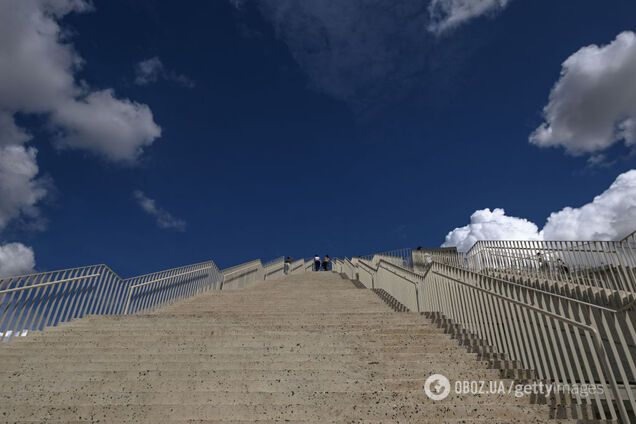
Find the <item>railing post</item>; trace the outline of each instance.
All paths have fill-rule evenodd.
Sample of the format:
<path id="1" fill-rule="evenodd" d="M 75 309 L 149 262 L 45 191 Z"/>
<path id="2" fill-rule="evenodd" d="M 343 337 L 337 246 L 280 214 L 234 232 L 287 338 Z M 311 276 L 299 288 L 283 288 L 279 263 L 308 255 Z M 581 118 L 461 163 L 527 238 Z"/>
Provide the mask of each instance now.
<path id="1" fill-rule="evenodd" d="M 123 313 L 123 315 L 128 315 L 130 303 L 131 302 L 132 292 L 134 288 L 133 289 L 133 286 L 129 287 L 127 299 Z"/>

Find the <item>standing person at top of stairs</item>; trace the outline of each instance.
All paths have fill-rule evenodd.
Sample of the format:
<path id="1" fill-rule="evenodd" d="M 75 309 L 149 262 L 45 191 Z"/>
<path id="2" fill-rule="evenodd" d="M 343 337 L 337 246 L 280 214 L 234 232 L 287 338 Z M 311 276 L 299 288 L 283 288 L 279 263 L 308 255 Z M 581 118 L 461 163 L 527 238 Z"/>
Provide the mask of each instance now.
<path id="1" fill-rule="evenodd" d="M 290 273 L 291 271 L 291 266 L 293 261 L 291 257 L 289 256 L 287 256 L 284 262 L 284 274 L 286 275 Z"/>
<path id="2" fill-rule="evenodd" d="M 329 271 L 330 259 L 329 255 L 325 255 L 322 262 L 322 267 L 323 271 Z"/>
<path id="3" fill-rule="evenodd" d="M 321 260 L 319 255 L 316 254 L 314 257 L 314 271 L 320 271 L 321 264 Z"/>

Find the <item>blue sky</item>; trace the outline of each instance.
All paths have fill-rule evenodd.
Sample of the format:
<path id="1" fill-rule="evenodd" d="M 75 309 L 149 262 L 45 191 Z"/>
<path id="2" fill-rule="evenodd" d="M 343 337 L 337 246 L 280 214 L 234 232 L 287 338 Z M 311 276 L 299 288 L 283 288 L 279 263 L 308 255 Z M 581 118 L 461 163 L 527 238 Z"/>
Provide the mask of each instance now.
<path id="1" fill-rule="evenodd" d="M 272 0 L 164 2 L 156 1 L 0 0 L 0 273 L 8 273 L 106 263 L 125 276 L 213 258 L 222 268 L 255 258 L 269 259 L 278 256 L 351 255 L 408 246 L 439 246 L 444 242 L 466 248 L 479 238 L 613 239 L 636 227 L 636 157 L 636 45 L 633 1 L 548 0 L 492 0 L 376 1 Z"/>

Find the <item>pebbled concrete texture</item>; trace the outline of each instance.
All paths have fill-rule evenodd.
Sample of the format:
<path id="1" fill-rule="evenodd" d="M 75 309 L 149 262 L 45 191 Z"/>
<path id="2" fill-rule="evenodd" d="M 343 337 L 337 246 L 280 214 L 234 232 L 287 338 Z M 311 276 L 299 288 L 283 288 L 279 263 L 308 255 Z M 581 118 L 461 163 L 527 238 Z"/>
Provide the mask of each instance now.
<path id="1" fill-rule="evenodd" d="M 425 396 L 422 385 L 428 376 L 437 372 L 454 379 L 498 380 L 498 373 L 456 344 L 451 338 L 418 314 L 395 313 L 377 296 L 332 273 L 310 273 L 290 276 L 282 280 L 262 283 L 250 289 L 207 293 L 150 314 L 125 317 L 91 317 L 0 345 L 0 423 L 15 423 L 391 423 L 552 423 L 565 421 L 549 420 L 549 408 L 507 394 L 451 396 L 436 403 Z"/>

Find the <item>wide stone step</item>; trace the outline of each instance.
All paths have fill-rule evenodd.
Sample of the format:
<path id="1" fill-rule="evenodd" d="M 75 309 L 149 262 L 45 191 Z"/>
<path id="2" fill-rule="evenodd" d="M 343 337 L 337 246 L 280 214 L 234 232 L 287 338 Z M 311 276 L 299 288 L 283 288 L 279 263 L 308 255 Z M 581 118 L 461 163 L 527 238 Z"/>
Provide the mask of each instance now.
<path id="1" fill-rule="evenodd" d="M 236 344 L 245 343 L 276 344 L 292 342 L 306 344 L 333 343 L 368 343 L 373 344 L 382 343 L 387 344 L 418 343 L 422 344 L 447 343 L 455 342 L 447 335 L 433 333 L 405 334 L 396 333 L 388 334 L 357 332 L 353 333 L 344 332 L 337 334 L 333 334 L 321 332 L 289 332 L 285 334 L 247 334 L 228 332 L 215 332 L 205 333 L 195 332 L 183 333 L 177 332 L 135 333 L 125 332 L 105 334 L 100 332 L 80 334 L 64 333 L 41 335 L 17 339 L 7 346 L 14 347 L 46 343 L 53 344 L 57 343 L 102 342 L 114 341 L 118 343 L 137 340 L 147 342 L 156 342 L 167 343 L 189 341 L 197 341 L 208 339 L 223 343 L 231 342 Z"/>
<path id="2" fill-rule="evenodd" d="M 346 361 L 386 362 L 400 360 L 407 360 L 414 361 L 439 359 L 440 355 L 436 353 L 389 353 L 375 352 L 342 354 L 324 353 L 314 354 L 282 352 L 271 353 L 254 351 L 249 353 L 245 352 L 223 353 L 212 354 L 205 352 L 139 352 L 123 351 L 119 349 L 102 349 L 98 350 L 92 349 L 76 349 L 67 354 L 43 351 L 38 355 L 27 355 L 35 360 L 60 357 L 79 358 L 91 358 L 95 360 L 102 358 L 111 358 L 115 356 L 141 358 L 189 358 L 194 356 L 212 359 L 222 362 L 271 360 L 280 361 L 337 361 L 341 360 Z M 445 357 L 452 359 L 462 360 L 472 364 L 471 359 L 476 358 L 476 354 L 467 354 L 461 351 L 455 351 Z M 23 353 L 18 351 L 8 354 L 0 349 L 0 359 L 9 358 L 20 358 L 27 356 Z"/>
<path id="3" fill-rule="evenodd" d="M 275 318 L 251 319 L 232 319 L 228 317 L 220 317 L 222 318 L 210 317 L 205 320 L 181 320 L 180 318 L 170 319 L 163 317 L 155 321 L 137 320 L 123 321 L 125 322 L 109 321 L 99 325 L 102 329 L 121 328 L 123 324 L 126 328 L 137 329 L 153 329 L 168 326 L 186 328 L 191 326 L 197 329 L 206 327 L 213 328 L 221 326 L 239 326 L 274 327 L 300 327 L 304 326 L 320 328 L 321 327 L 344 326 L 378 327 L 387 325 L 404 326 L 423 325 L 422 320 L 419 316 L 408 314 L 400 314 L 398 315 L 412 316 L 412 319 L 380 319 L 376 320 L 370 319 L 341 319 L 337 316 L 323 317 L 318 317 L 310 319 L 300 317 L 297 319 L 279 319 Z M 94 328 L 87 324 L 77 325 L 74 328 L 87 327 Z"/>
<path id="4" fill-rule="evenodd" d="M 317 420 L 253 420 L 243 421 L 230 419 L 226 420 L 221 419 L 215 420 L 194 420 L 164 419 L 161 424 L 284 424 L 342 424 L 342 420 L 338 419 L 328 419 L 322 418 Z M 537 418 L 530 420 L 519 420 L 515 419 L 499 420 L 495 420 L 488 418 L 477 418 L 470 417 L 466 418 L 446 418 L 442 421 L 447 424 L 514 424 L 518 423 L 549 424 L 576 424 L 576 420 L 557 420 Z M 46 424 L 78 424 L 95 423 L 91 418 L 84 420 L 46 420 Z M 410 420 L 408 424 L 438 424 L 441 422 L 439 418 L 435 418 L 418 417 Z M 35 420 L 22 420 L 9 422 L 0 420 L 0 423 L 7 424 L 41 424 L 43 421 Z M 394 420 L 386 419 L 388 420 L 365 420 L 363 424 L 395 424 Z M 130 420 L 115 420 L 109 419 L 108 424 L 131 424 Z M 350 422 L 359 422 L 357 419 Z"/>
<path id="5" fill-rule="evenodd" d="M 433 369 L 428 371 L 409 370 L 398 376 L 391 376 L 394 371 L 388 370 L 360 371 L 350 370 L 286 370 L 282 372 L 278 370 L 233 370 L 229 371 L 217 370 L 194 370 L 186 372 L 182 370 L 121 370 L 101 371 L 97 370 L 87 371 L 74 370 L 70 371 L 62 371 L 51 369 L 41 369 L 36 372 L 31 372 L 22 370 L 0 371 L 0 379 L 5 382 L 14 381 L 27 381 L 40 382 L 64 380 L 68 382 L 77 381 L 103 381 L 107 380 L 124 381 L 146 381 L 168 379 L 219 380 L 228 381 L 232 380 L 243 381 L 267 381 L 277 382 L 285 380 L 311 380 L 315 382 L 326 382 L 346 380 L 388 379 L 392 380 L 407 379 L 419 379 L 423 382 Z M 483 380 L 486 373 L 482 370 L 468 369 L 458 370 L 451 365 L 446 368 L 436 366 L 434 373 L 441 373 L 454 380 Z"/>
<path id="6" fill-rule="evenodd" d="M 288 326 L 276 325 L 271 328 L 250 326 L 249 324 L 226 326 L 211 324 L 204 326 L 192 326 L 175 324 L 170 326 L 156 326 L 154 331 L 149 332 L 149 327 L 137 327 L 129 325 L 122 325 L 110 328 L 103 328 L 98 325 L 81 329 L 62 326 L 48 329 L 44 332 L 31 332 L 30 337 L 38 337 L 42 336 L 55 338 L 64 335 L 79 335 L 102 334 L 109 336 L 115 336 L 125 333 L 144 333 L 177 334 L 186 333 L 199 334 L 203 333 L 214 334 L 229 334 L 245 336 L 287 335 L 302 334 L 314 335 L 318 332 L 335 336 L 344 334 L 361 335 L 420 335 L 445 334 L 440 329 L 428 327 L 423 325 L 378 326 L 370 324 L 364 325 L 316 325 Z"/>
<path id="7" fill-rule="evenodd" d="M 373 351 L 379 354 L 406 354 L 410 353 L 415 354 L 422 352 L 422 348 L 417 346 L 413 347 L 409 346 L 404 347 L 398 346 L 372 348 L 366 349 L 353 347 L 317 346 L 302 346 L 240 347 L 233 346 L 225 347 L 212 343 L 191 343 L 158 345 L 146 344 L 136 344 L 132 343 L 115 347 L 107 344 L 99 345 L 73 345 L 65 346 L 61 344 L 56 346 L 36 345 L 32 347 L 24 346 L 7 349 L 2 353 L 21 353 L 25 354 L 50 353 L 60 353 L 81 352 L 89 355 L 99 350 L 110 353 L 119 351 L 138 352 L 143 352 L 152 347 L 155 352 L 192 353 L 203 352 L 211 354 L 256 353 L 283 353 L 316 354 L 355 354 L 367 351 Z M 452 354 L 458 347 L 450 345 L 432 345 L 427 348 L 427 352 L 441 354 Z"/>
<path id="8" fill-rule="evenodd" d="M 283 339 L 261 340 L 240 339 L 229 337 L 205 337 L 193 336 L 189 337 L 153 336 L 140 335 L 138 338 L 127 336 L 116 338 L 63 338 L 39 340 L 32 339 L 26 340 L 19 340 L 7 347 L 7 351 L 27 349 L 33 351 L 41 347 L 45 347 L 50 349 L 84 347 L 122 347 L 135 346 L 139 348 L 151 346 L 178 344 L 190 344 L 198 346 L 209 346 L 211 350 L 220 349 L 234 349 L 238 350 L 255 349 L 261 350 L 278 349 L 291 349 L 295 351 L 314 350 L 339 350 L 345 348 L 348 352 L 352 348 L 372 350 L 379 349 L 390 349 L 399 348 L 403 351 L 409 350 L 436 351 L 446 348 L 457 348 L 457 343 L 450 339 L 434 337 L 426 337 L 413 340 L 405 338 L 401 340 L 373 340 L 366 337 L 337 338 L 301 337 Z"/>
<path id="9" fill-rule="evenodd" d="M 374 328 L 385 326 L 408 327 L 422 325 L 422 322 L 418 320 L 386 320 L 379 321 L 369 320 L 353 320 L 347 321 L 336 318 L 296 319 L 285 320 L 279 319 L 237 319 L 233 320 L 224 318 L 218 319 L 211 317 L 207 322 L 203 321 L 196 321 L 173 319 L 162 319 L 155 322 L 137 321 L 123 322 L 125 323 L 110 322 L 98 325 L 105 330 L 125 328 L 145 330 L 167 327 L 175 327 L 186 328 L 191 327 L 197 330 L 204 328 L 231 327 L 236 326 L 240 327 L 253 326 L 257 328 L 270 327 L 287 327 L 291 329 L 300 327 L 319 328 L 323 327 L 328 328 L 332 326 Z M 86 327 L 93 328 L 92 326 L 77 326 L 76 327 Z"/>
<path id="10" fill-rule="evenodd" d="M 370 361 L 375 360 L 390 361 L 409 360 L 413 361 L 426 360 L 454 359 L 459 360 L 473 360 L 477 359 L 477 354 L 458 349 L 441 359 L 438 353 L 425 351 L 413 353 L 384 353 L 371 350 L 345 354 L 325 353 L 274 352 L 258 351 L 243 351 L 239 349 L 231 353 L 187 352 L 161 352 L 156 350 L 139 352 L 119 349 L 95 349 L 90 355 L 86 354 L 87 348 L 80 351 L 58 352 L 42 351 L 36 354 L 25 355 L 21 350 L 8 350 L 0 349 L 0 357 L 3 361 L 18 360 L 43 362 L 50 361 L 56 361 L 68 359 L 72 361 L 102 361 L 159 360 L 186 360 L 230 362 L 235 361 L 241 362 L 248 361 L 300 361 L 304 362 L 313 361 Z"/>
<path id="11" fill-rule="evenodd" d="M 299 405 L 307 405 L 340 402 L 355 403 L 361 406 L 365 404 L 392 403 L 400 402 L 413 406 L 432 403 L 422 390 L 398 392 L 238 392 L 169 391 L 163 392 L 145 391 L 112 393 L 99 391 L 70 393 L 35 390 L 30 392 L 0 392 L 0 404 L 9 407 L 17 407 L 23 404 L 37 404 L 41 406 L 63 405 L 72 402 L 78 405 L 103 405 L 120 404 L 159 405 L 167 403 L 171 404 L 192 405 L 211 403 L 215 405 L 255 405 L 259 404 L 282 405 L 293 403 Z M 528 405 L 528 400 L 508 394 L 494 394 L 457 396 L 453 394 L 444 402 L 460 401 L 467 404 L 511 404 Z"/>
<path id="12" fill-rule="evenodd" d="M 456 343 L 450 337 L 438 334 L 415 335 L 403 334 L 384 335 L 364 334 L 341 334 L 337 335 L 325 334 L 314 334 L 298 333 L 294 335 L 274 335 L 246 336 L 239 334 L 226 333 L 196 334 L 182 334 L 142 333 L 136 334 L 126 333 L 116 336 L 95 333 L 83 336 L 67 334 L 63 337 L 53 337 L 49 335 L 45 337 L 30 337 L 17 340 L 8 347 L 27 346 L 32 346 L 44 343 L 51 345 L 59 344 L 74 345 L 94 343 L 116 343 L 121 344 L 129 342 L 148 343 L 197 342 L 208 340 L 223 344 L 240 346 L 244 344 L 259 345 L 264 345 L 312 344 L 316 345 L 330 343 L 363 343 L 373 346 L 379 344 L 401 344 L 405 343 L 426 345 L 437 344 L 447 344 Z"/>
<path id="13" fill-rule="evenodd" d="M 71 367 L 28 367 L 14 368 L 10 371 L 13 375 L 7 377 L 3 374 L 0 375 L 8 380 L 17 380 L 40 381 L 46 378 L 63 378 L 69 380 L 92 380 L 102 378 L 121 378 L 142 380 L 153 377 L 162 378 L 166 375 L 173 376 L 182 373 L 185 377 L 200 378 L 213 378 L 229 380 L 274 380 L 283 378 L 294 378 L 337 379 L 341 378 L 352 379 L 380 379 L 423 378 L 437 370 L 450 370 L 459 364 L 444 364 L 440 365 L 422 364 L 422 370 L 418 371 L 408 368 L 397 368 L 377 367 L 371 370 L 361 367 L 347 369 L 319 368 L 293 369 L 283 367 L 230 369 L 203 365 L 194 366 L 183 363 L 177 363 L 165 368 L 160 365 L 120 366 L 115 365 L 105 366 L 97 366 L 93 364 Z M 498 375 L 494 372 L 488 372 L 484 370 L 477 375 L 479 379 L 493 378 Z M 462 378 L 468 378 L 470 374 L 466 371 Z M 453 375 L 459 375 L 456 371 Z M 470 376 L 476 376 L 474 372 Z"/>
<path id="14" fill-rule="evenodd" d="M 92 322 L 114 323 L 123 321 L 152 322 L 160 321 L 172 317 L 181 320 L 193 322 L 200 322 L 208 320 L 212 317 L 220 319 L 243 319 L 248 320 L 271 319 L 291 320 L 297 318 L 302 318 L 308 321 L 312 321 L 321 318 L 339 318 L 348 322 L 375 320 L 383 320 L 388 322 L 406 320 L 414 320 L 418 318 L 419 314 L 394 314 L 390 308 L 383 312 L 351 312 L 349 308 L 347 312 L 325 311 L 325 305 L 322 306 L 322 312 L 303 311 L 301 307 L 298 312 L 286 311 L 278 305 L 277 309 L 269 311 L 255 311 L 241 310 L 246 305 L 238 304 L 234 312 L 222 311 L 217 311 L 210 305 L 207 311 L 195 313 L 189 310 L 178 314 L 173 311 L 166 311 L 152 315 L 127 315 L 93 316 L 77 321 L 76 325 L 88 325 Z"/>
<path id="15" fill-rule="evenodd" d="M 55 420 L 70 420 L 86 418 L 108 422 L 112 419 L 117 420 L 131 420 L 135 422 L 161 422 L 165 419 L 200 420 L 212 417 L 231 417 L 235 420 L 254 420 L 268 418 L 283 420 L 300 420 L 339 419 L 344 421 L 354 419 L 358 420 L 375 419 L 414 420 L 422 417 L 443 419 L 463 417 L 477 413 L 481 419 L 518 420 L 533 420 L 539 417 L 539 413 L 547 413 L 547 408 L 538 406 L 483 404 L 478 406 L 460 403 L 446 404 L 436 403 L 412 405 L 399 403 L 358 405 L 354 403 L 341 402 L 336 405 L 331 404 L 317 405 L 291 404 L 281 405 L 215 405 L 211 403 L 203 405 L 195 404 L 186 406 L 179 404 L 145 405 L 123 404 L 98 405 L 46 406 L 29 403 L 14 407 L 0 414 L 4 419 L 25 420 L 43 416 Z"/>
<path id="16" fill-rule="evenodd" d="M 153 380 L 130 380 L 118 381 L 112 380 L 90 381 L 70 381 L 66 380 L 56 381 L 38 381 L 18 380 L 3 381 L 2 390 L 9 392 L 26 392 L 36 390 L 56 392 L 89 392 L 97 390 L 106 392 L 171 391 L 186 391 L 251 392 L 300 392 L 304 391 L 315 392 L 361 392 L 378 391 L 397 392 L 422 390 L 424 379 L 385 379 L 372 381 L 368 380 L 353 380 L 323 381 L 295 379 L 279 379 L 275 381 L 249 380 L 240 381 L 232 380 L 227 381 L 199 379 L 187 379 L 182 376 L 177 378 Z"/>
<path id="17" fill-rule="evenodd" d="M 3 359 L 3 372 L 10 372 L 22 370 L 36 370 L 41 369 L 69 371 L 94 370 L 172 370 L 181 369 L 204 370 L 247 370 L 255 369 L 264 370 L 268 369 L 277 370 L 328 370 L 357 369 L 361 368 L 372 372 L 376 370 L 415 369 L 429 368 L 435 366 L 445 368 L 464 364 L 468 358 L 464 357 L 439 359 L 435 357 L 422 358 L 417 361 L 404 361 L 396 360 L 389 362 L 384 362 L 361 360 L 356 361 L 334 360 L 320 360 L 316 361 L 294 360 L 282 361 L 276 357 L 268 361 L 263 360 L 255 361 L 221 360 L 191 357 L 187 358 L 175 357 L 171 355 L 166 357 L 163 361 L 154 357 L 149 359 L 133 357 L 127 360 L 116 357 L 110 360 L 81 357 L 74 359 L 63 358 L 53 359 L 44 357 L 40 360 L 19 358 Z M 477 362 L 473 365 L 486 369 L 489 364 L 485 361 Z"/>

